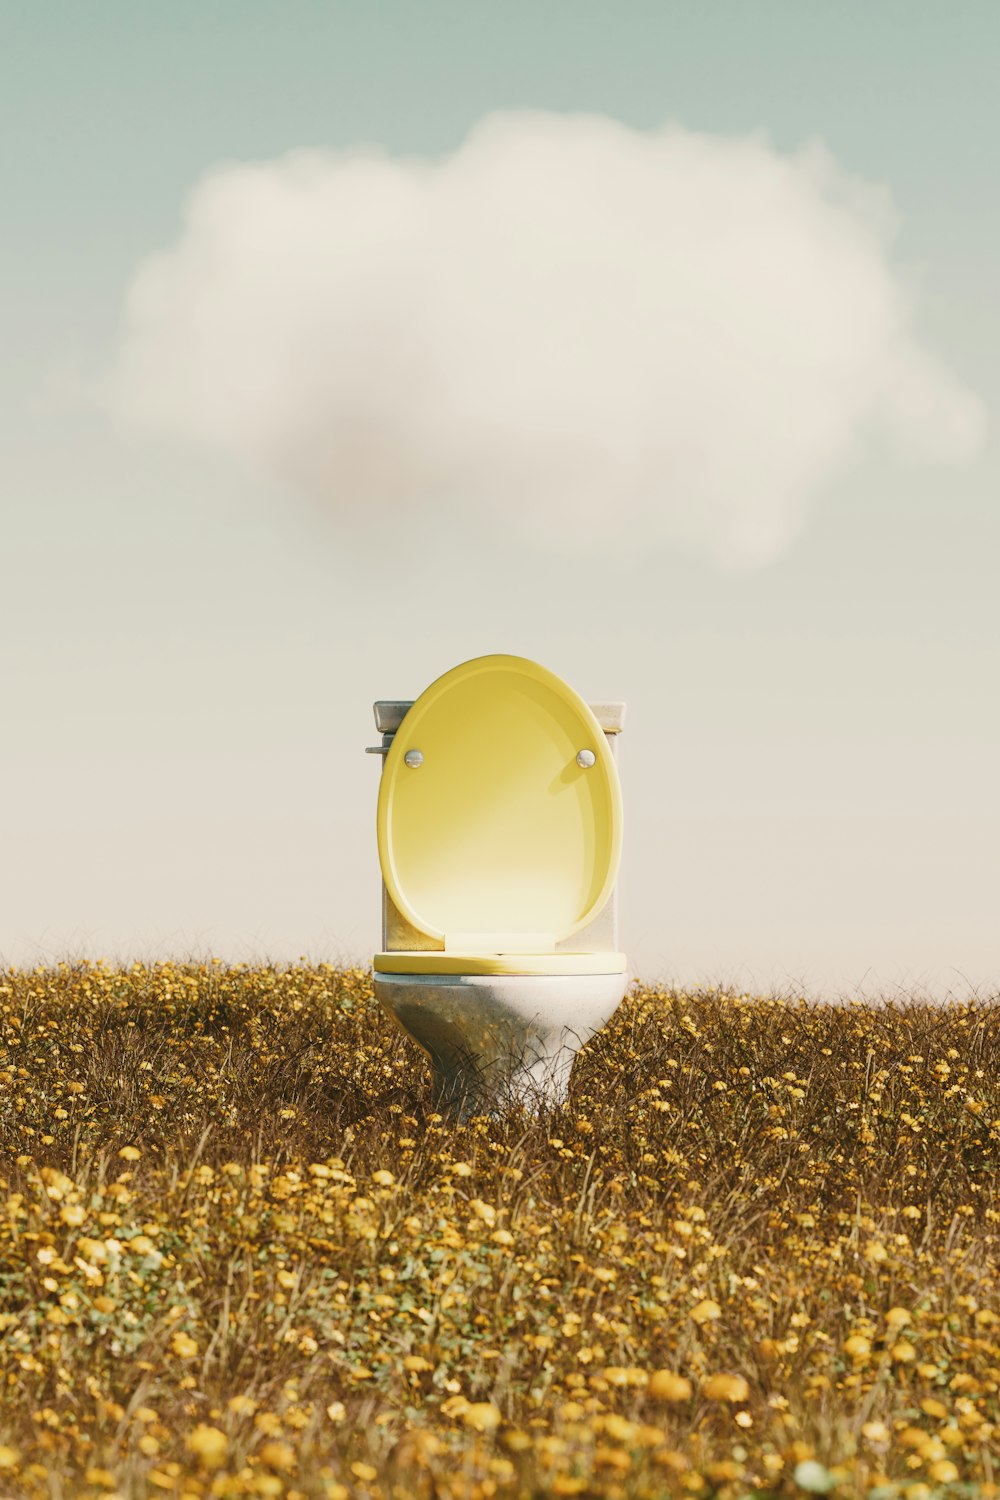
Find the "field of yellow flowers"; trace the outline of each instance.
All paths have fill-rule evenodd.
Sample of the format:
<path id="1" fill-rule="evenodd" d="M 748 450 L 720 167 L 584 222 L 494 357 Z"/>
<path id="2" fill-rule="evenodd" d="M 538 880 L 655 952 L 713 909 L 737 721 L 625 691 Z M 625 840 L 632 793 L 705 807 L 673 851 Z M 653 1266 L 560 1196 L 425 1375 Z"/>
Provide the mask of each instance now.
<path id="1" fill-rule="evenodd" d="M 233 1497 L 424 1500 L 538 1497 L 874 1497 L 1000 1496 L 1000 1002 L 813 1005 L 792 997 L 633 989 L 612 1023 L 578 1055 L 566 1106 L 459 1123 L 435 1112 L 428 1067 L 376 1005 L 367 973 L 330 967 L 226 966 L 215 960 L 118 967 L 83 962 L 0 973 L 0 1489 L 2 1500 Z"/>

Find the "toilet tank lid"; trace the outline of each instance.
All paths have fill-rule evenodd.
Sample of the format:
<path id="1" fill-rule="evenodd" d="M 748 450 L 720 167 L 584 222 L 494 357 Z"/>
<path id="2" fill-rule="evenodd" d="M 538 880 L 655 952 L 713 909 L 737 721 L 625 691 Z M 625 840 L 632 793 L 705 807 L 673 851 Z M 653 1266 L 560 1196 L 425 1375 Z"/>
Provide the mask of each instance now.
<path id="1" fill-rule="evenodd" d="M 378 700 L 373 704 L 376 728 L 381 733 L 396 733 L 403 718 L 415 700 Z M 601 702 L 588 705 L 605 734 L 615 734 L 623 731 L 626 704 L 622 702 Z"/>

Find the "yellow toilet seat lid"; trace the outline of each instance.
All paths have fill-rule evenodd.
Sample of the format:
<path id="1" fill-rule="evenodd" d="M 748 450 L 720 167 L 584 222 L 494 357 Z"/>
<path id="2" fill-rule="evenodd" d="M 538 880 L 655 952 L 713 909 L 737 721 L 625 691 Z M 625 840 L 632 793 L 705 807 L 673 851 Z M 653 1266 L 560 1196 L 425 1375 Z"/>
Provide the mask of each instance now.
<path id="1" fill-rule="evenodd" d="M 434 681 L 407 711 L 386 756 L 379 788 L 377 823 L 379 858 L 387 891 L 403 916 L 418 930 L 454 950 L 492 952 L 544 952 L 585 925 L 603 908 L 617 879 L 622 839 L 621 794 L 616 765 L 603 731 L 588 705 L 556 674 L 529 659 L 497 653 L 467 661 Z"/>

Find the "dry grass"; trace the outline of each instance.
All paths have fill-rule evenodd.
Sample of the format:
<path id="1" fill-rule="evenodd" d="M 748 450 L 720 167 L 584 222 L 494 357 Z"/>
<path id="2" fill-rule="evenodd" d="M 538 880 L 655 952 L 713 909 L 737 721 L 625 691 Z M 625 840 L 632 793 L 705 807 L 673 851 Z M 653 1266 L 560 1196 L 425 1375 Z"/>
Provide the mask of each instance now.
<path id="1" fill-rule="evenodd" d="M 433 1112 L 428 1070 L 375 1004 L 365 972 L 187 963 L 118 969 L 81 963 L 0 976 L 0 1496 L 144 1496 L 437 1497 L 804 1495 L 1000 1496 L 1000 1268 L 1000 1015 L 996 1001 L 832 1007 L 711 992 L 676 994 L 636 987 L 610 1026 L 578 1057 L 567 1107 L 457 1124 Z"/>

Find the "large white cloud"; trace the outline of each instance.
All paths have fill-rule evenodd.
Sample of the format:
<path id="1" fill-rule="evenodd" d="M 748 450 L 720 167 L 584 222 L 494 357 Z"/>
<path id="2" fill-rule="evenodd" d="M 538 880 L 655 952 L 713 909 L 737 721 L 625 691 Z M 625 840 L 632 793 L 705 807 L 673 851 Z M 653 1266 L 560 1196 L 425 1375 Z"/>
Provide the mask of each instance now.
<path id="1" fill-rule="evenodd" d="M 957 462 L 975 453 L 985 424 L 981 402 L 915 340 L 908 286 L 891 259 L 893 214 L 884 193 L 845 174 L 820 145 L 782 156 L 762 138 L 711 138 L 671 126 L 645 134 L 601 116 L 518 112 L 487 116 L 453 155 L 437 160 L 392 157 L 380 151 L 296 152 L 271 162 L 222 167 L 195 186 L 177 244 L 142 264 L 128 293 L 121 343 L 105 395 L 117 416 L 143 427 L 202 440 L 295 484 L 360 524 L 410 508 L 524 532 L 562 547 L 682 543 L 737 567 L 773 558 L 788 544 L 816 488 L 867 443 L 887 439 L 904 456 Z"/>

